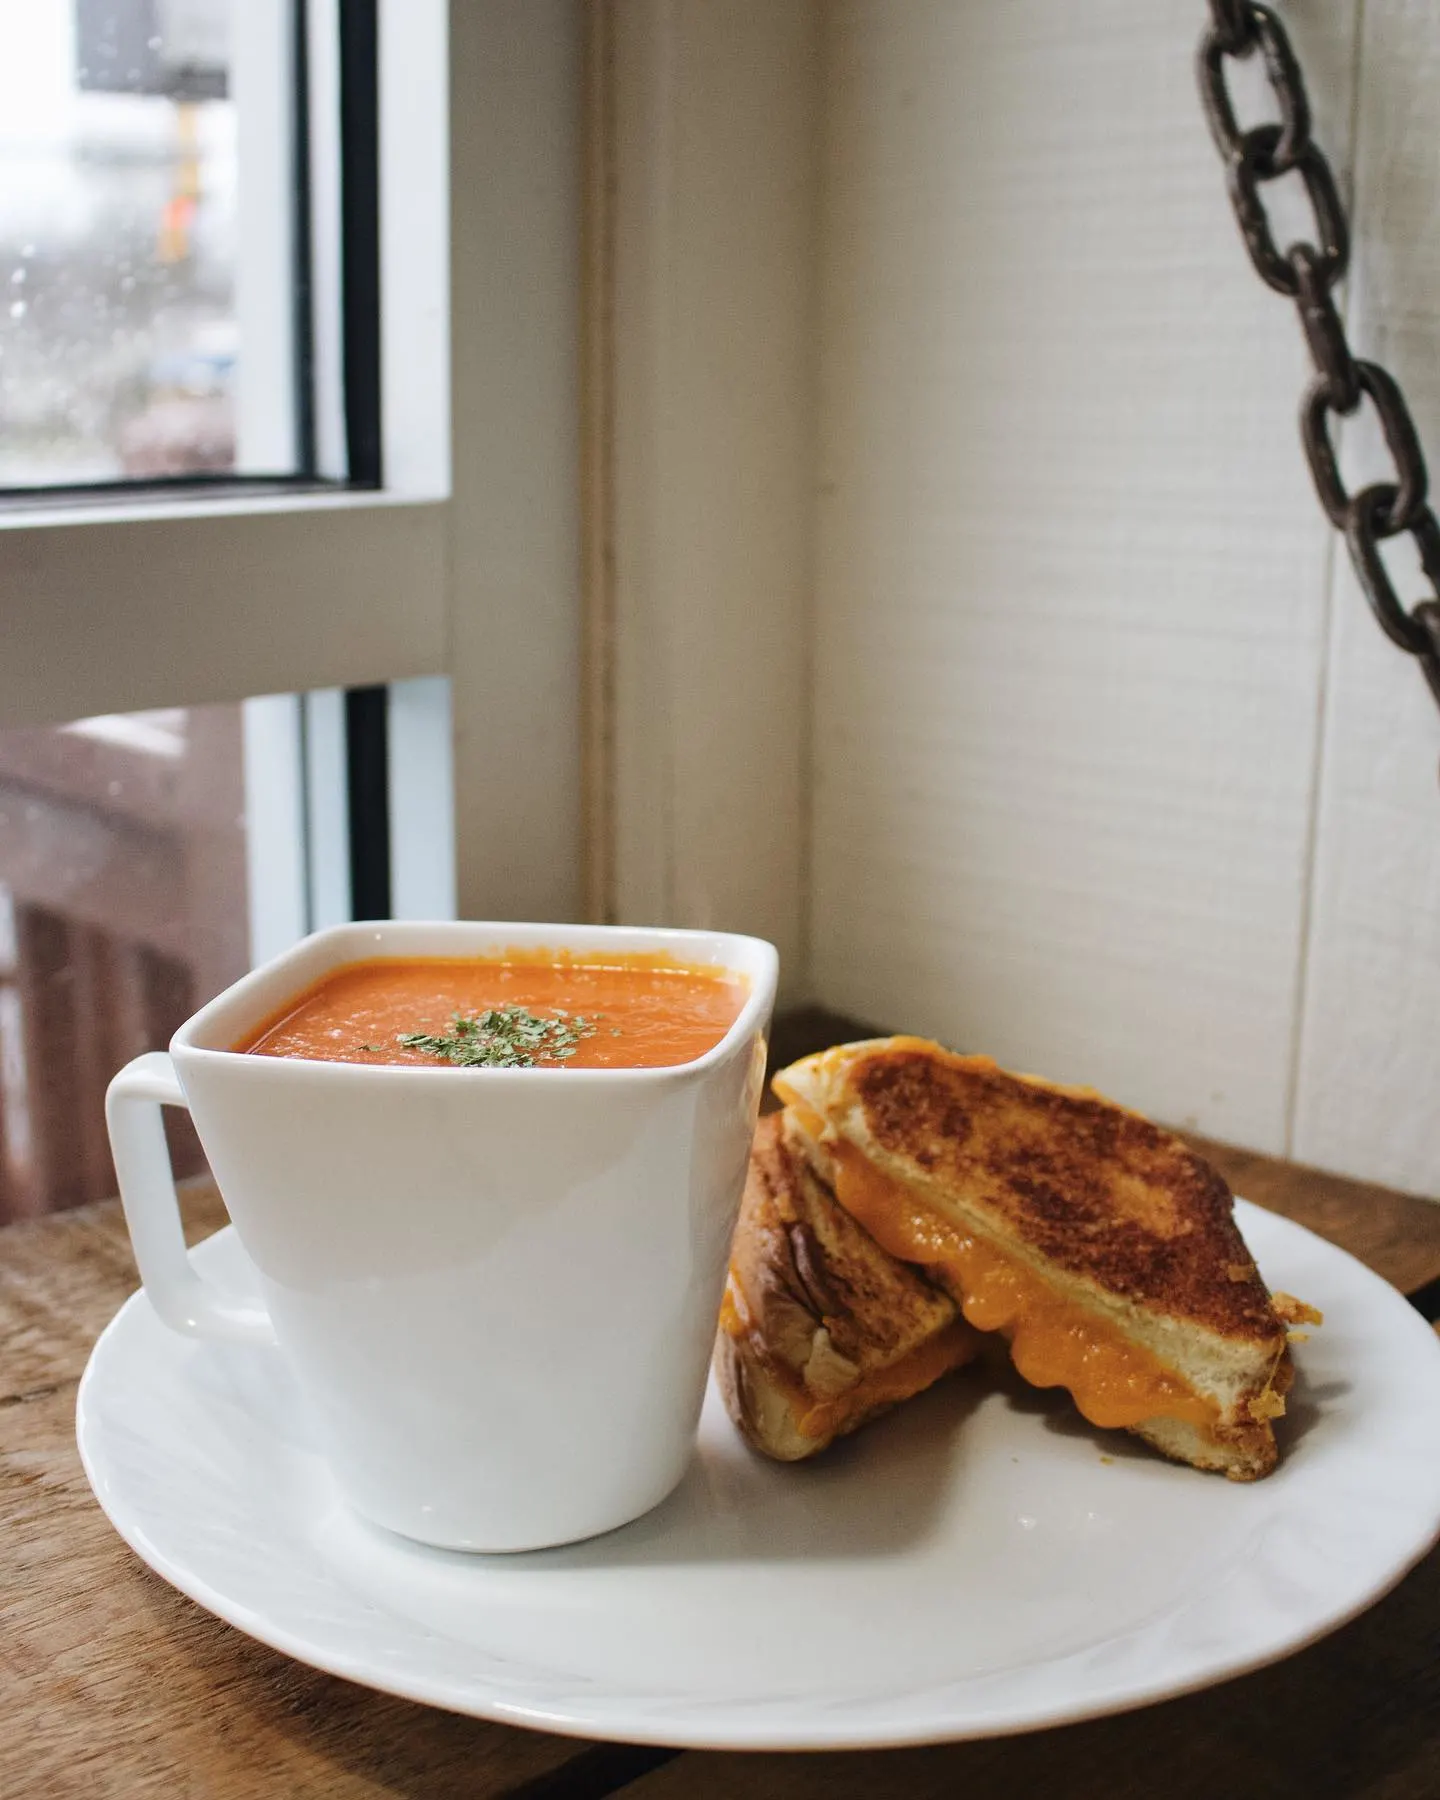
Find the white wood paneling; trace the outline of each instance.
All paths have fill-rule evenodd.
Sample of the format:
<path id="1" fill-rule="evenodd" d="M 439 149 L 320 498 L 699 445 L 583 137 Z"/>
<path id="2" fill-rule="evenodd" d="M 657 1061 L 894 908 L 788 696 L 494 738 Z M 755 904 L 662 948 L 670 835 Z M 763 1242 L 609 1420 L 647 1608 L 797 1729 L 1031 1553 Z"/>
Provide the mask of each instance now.
<path id="1" fill-rule="evenodd" d="M 593 645 L 612 660 L 592 690 L 611 716 L 593 722 L 591 752 L 604 758 L 593 815 L 613 836 L 613 877 L 600 909 L 616 919 L 752 930 L 778 943 L 789 998 L 803 994 L 803 816 L 813 471 L 813 297 L 820 13 L 815 0 L 617 0 L 607 44 L 614 141 L 595 147 L 613 173 L 613 206 L 591 302 L 614 319 L 607 403 L 593 421 L 601 541 L 591 553 Z M 598 106 L 593 123 L 604 137 L 608 112 Z"/>
<path id="2" fill-rule="evenodd" d="M 1287 1146 L 1332 544 L 1309 487 L 1293 425 L 1305 358 L 1291 310 L 1259 286 L 1239 243 L 1196 101 L 1191 60 L 1204 9 L 1192 0 L 1027 0 L 892 4 L 844 0 L 827 9 L 816 666 L 813 954 L 817 991 L 830 1004 L 1102 1088 L 1159 1116 L 1272 1151 Z M 1317 129 L 1340 167 L 1347 161 L 1355 4 L 1287 8 L 1314 90 Z"/>
<path id="3" fill-rule="evenodd" d="M 1337 559 L 1314 895 L 1294 1147 L 1301 1160 L 1440 1195 L 1440 798 L 1436 779 L 1440 723 L 1420 673 L 1380 636 L 1344 556 Z M 1440 173 L 1432 125 L 1440 87 L 1440 9 L 1424 0 L 1367 0 L 1361 61 L 1351 318 L 1357 349 L 1387 365 L 1400 378 L 1432 461 L 1440 452 Z M 1342 457 L 1353 483 L 1386 477 L 1389 464 L 1366 419 L 1345 428 Z M 1418 598 L 1419 578 L 1412 573 L 1405 591 Z"/>
<path id="4" fill-rule="evenodd" d="M 1440 1192 L 1440 1135 L 1430 1122 L 1440 1068 L 1440 804 L 1433 773 L 1440 732 L 1418 674 L 1380 638 L 1311 491 L 1294 424 L 1308 366 L 1291 308 L 1257 282 L 1236 232 L 1193 89 L 1201 0 L 846 0 L 767 7 L 745 0 L 614 0 L 597 10 L 604 78 L 592 88 L 590 387 L 591 823 L 597 905 L 613 914 L 749 925 L 781 940 L 796 994 L 1102 1087 L 1158 1116 L 1347 1172 Z M 1440 9 L 1425 0 L 1285 0 L 1323 143 L 1348 190 L 1353 136 L 1359 144 L 1354 325 L 1361 348 L 1396 366 L 1430 446 L 1440 445 L 1440 255 L 1431 242 L 1440 196 L 1428 125 L 1440 84 Z M 1385 468 L 1364 420 L 1342 434 L 1351 473 Z M 1258 66 L 1235 70 L 1245 120 L 1268 112 Z M 1280 241 L 1307 230 L 1307 211 L 1279 194 Z M 820 373 L 812 440 L 808 352 L 812 307 Z"/>

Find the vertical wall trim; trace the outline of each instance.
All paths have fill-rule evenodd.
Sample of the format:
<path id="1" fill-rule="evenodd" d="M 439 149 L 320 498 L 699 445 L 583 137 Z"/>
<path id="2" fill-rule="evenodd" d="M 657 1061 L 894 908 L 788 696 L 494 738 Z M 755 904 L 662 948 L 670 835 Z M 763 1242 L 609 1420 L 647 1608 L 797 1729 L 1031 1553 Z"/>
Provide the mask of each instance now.
<path id="1" fill-rule="evenodd" d="M 592 0 L 584 14 L 583 77 L 585 118 L 581 266 L 581 340 L 582 743 L 583 891 L 586 918 L 611 923 L 617 916 L 615 885 L 615 668 L 614 311 L 616 151 L 615 84 L 615 0 Z"/>
<path id="2" fill-rule="evenodd" d="M 817 23 L 812 232 L 808 253 L 814 273 L 811 301 L 813 324 L 807 370 L 808 439 L 805 460 L 809 471 L 807 557 L 804 598 L 802 606 L 803 662 L 801 701 L 803 727 L 800 804 L 800 910 L 798 946 L 804 991 L 787 996 L 795 1004 L 821 1000 L 815 981 L 816 951 L 815 856 L 817 823 L 819 647 L 818 561 L 821 487 L 825 479 L 821 426 L 823 326 L 822 257 L 826 238 L 829 197 L 828 145 L 832 74 L 831 10 L 822 4 Z"/>
<path id="3" fill-rule="evenodd" d="M 586 372 L 586 807 L 589 904 L 609 918 L 754 930 L 780 945 L 787 1000 L 804 995 L 810 626 L 813 562 L 821 7 L 816 0 L 733 0 L 719 8 L 684 0 L 623 0 L 590 19 Z"/>

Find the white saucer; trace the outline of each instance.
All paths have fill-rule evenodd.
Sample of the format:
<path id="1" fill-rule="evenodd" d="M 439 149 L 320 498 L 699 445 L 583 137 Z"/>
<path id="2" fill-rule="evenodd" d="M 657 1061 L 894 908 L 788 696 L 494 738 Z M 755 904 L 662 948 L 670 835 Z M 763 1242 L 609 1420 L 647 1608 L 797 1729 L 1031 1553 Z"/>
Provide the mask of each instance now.
<path id="1" fill-rule="evenodd" d="M 821 1748 L 892 1745 L 1010 1732 L 1113 1711 L 1194 1689 L 1278 1658 L 1342 1623 L 1391 1587 L 1440 1532 L 1440 1342 L 1397 1293 L 1356 1261 L 1293 1224 L 1242 1203 L 1238 1216 L 1268 1280 L 1324 1308 L 1328 1323 L 1302 1346 L 1282 1465 L 1270 1480 L 1246 1487 L 1164 1463 L 1122 1434 L 1091 1432 L 1064 1400 L 963 1371 L 810 1467 L 775 1467 L 744 1450 L 712 1391 L 692 1472 L 670 1501 L 633 1526 L 574 1548 L 493 1559 L 422 1550 L 364 1525 L 335 1496 L 278 1351 L 195 1343 L 167 1331 L 140 1294 L 129 1299 L 96 1345 L 78 1399 L 79 1449 L 99 1502 L 128 1544 L 174 1586 L 246 1633 L 327 1672 L 453 1710 L 559 1732 L 702 1748 Z M 210 1277 L 243 1292 L 254 1273 L 229 1229 L 197 1253 Z"/>

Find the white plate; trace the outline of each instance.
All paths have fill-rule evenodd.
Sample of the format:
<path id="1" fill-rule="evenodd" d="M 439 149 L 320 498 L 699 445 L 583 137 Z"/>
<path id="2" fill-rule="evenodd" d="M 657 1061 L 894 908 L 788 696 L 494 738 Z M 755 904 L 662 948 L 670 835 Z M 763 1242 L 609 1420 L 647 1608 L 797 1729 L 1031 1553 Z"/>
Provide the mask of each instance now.
<path id="1" fill-rule="evenodd" d="M 277 1351 L 196 1343 L 170 1333 L 137 1294 L 98 1340 L 79 1393 L 78 1439 L 91 1486 L 118 1531 L 151 1567 L 200 1604 L 254 1637 L 325 1671 L 457 1711 L 565 1733 L 703 1748 L 827 1748 L 903 1744 L 1008 1732 L 1109 1712 L 1187 1691 L 1276 1659 L 1335 1627 L 1379 1597 L 1424 1553 L 1440 1529 L 1440 1344 L 1418 1315 L 1374 1273 L 1292 1223 L 1241 1204 L 1240 1222 L 1268 1279 L 1324 1308 L 1328 1323 L 1301 1347 L 1282 1466 L 1270 1480 L 1245 1487 L 1164 1463 L 1126 1436 L 1088 1429 L 1063 1399 L 963 1371 L 810 1467 L 770 1466 L 741 1447 L 712 1390 L 692 1471 L 668 1503 L 624 1530 L 574 1548 L 493 1559 L 422 1550 L 364 1525 L 336 1499 Z M 254 1282 L 244 1251 L 226 1229 L 198 1251 L 205 1272 L 237 1292 Z"/>

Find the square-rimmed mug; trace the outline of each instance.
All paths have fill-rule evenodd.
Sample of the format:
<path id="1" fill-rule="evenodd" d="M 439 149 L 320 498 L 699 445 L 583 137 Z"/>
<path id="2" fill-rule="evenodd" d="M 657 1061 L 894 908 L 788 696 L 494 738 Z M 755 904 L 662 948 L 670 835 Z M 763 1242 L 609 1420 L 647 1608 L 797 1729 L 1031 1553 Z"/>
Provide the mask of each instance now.
<path id="1" fill-rule="evenodd" d="M 112 1080 L 106 1107 L 126 1218 L 146 1294 L 164 1322 L 187 1335 L 280 1345 L 341 1491 L 361 1515 L 407 1537 L 449 1548 L 504 1552 L 564 1543 L 616 1528 L 657 1505 L 679 1481 L 691 1453 L 760 1092 L 778 965 L 775 948 L 759 939 L 720 933 L 538 924 L 377 922 L 320 931 L 234 984 L 176 1031 L 169 1052 L 141 1055 Z M 606 953 L 666 953 L 678 963 L 727 969 L 749 986 L 740 1014 L 717 1046 L 689 1064 L 639 1069 L 413 1067 L 248 1055 L 232 1048 L 328 972 L 372 958 L 497 956 L 511 949 L 603 959 Z M 159 1107 L 188 1107 L 236 1232 L 260 1274 L 264 1311 L 231 1302 L 196 1273 L 184 1245 Z"/>

